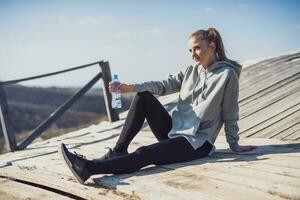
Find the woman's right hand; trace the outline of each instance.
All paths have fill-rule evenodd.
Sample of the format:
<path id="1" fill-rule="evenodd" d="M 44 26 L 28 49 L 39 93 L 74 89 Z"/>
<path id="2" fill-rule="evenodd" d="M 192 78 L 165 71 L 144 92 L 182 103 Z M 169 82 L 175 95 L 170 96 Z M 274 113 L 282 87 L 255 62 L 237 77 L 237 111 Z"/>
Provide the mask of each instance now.
<path id="1" fill-rule="evenodd" d="M 110 82 L 109 83 L 109 91 L 112 92 L 120 91 L 122 93 L 128 93 L 133 92 L 135 91 L 134 86 L 126 84 L 124 84 L 122 83 L 117 86 L 114 86 L 112 81 Z"/>

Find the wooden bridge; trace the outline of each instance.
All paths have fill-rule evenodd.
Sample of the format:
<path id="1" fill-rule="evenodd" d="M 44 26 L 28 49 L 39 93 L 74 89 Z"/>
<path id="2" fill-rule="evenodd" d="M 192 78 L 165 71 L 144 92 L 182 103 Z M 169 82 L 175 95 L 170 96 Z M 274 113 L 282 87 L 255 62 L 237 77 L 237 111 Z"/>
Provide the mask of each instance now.
<path id="1" fill-rule="evenodd" d="M 156 199 L 184 199 L 188 200 L 197 199 L 213 200 L 217 199 L 232 200 L 247 199 L 251 200 L 256 199 L 267 200 L 282 199 L 293 200 L 300 199 L 300 86 L 300 52 L 297 52 L 264 60 L 243 69 L 240 81 L 240 144 L 258 145 L 258 149 L 252 152 L 238 154 L 229 151 L 223 131 L 219 136 L 216 142 L 217 151 L 210 157 L 189 162 L 159 166 L 149 166 L 135 173 L 118 175 L 101 175 L 93 176 L 88 185 L 81 185 L 77 183 L 61 159 L 58 153 L 58 145 L 62 142 L 66 143 L 71 150 L 81 153 L 92 159 L 101 156 L 107 151 L 105 147 L 113 146 L 123 125 L 127 113 L 121 113 L 121 120 L 112 123 L 106 122 L 44 141 L 31 144 L 24 150 L 5 154 L 0 156 L 0 199 Z M 128 151 L 133 151 L 141 145 L 153 143 L 155 139 L 145 122 L 143 130 L 134 140 Z M 177 94 L 159 98 L 168 110 L 175 104 Z"/>

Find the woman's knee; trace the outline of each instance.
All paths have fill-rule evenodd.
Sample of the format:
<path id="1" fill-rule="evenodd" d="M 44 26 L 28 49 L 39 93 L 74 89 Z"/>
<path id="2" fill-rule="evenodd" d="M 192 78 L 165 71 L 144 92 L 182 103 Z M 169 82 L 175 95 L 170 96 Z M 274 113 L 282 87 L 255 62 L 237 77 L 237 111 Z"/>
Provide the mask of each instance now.
<path id="1" fill-rule="evenodd" d="M 147 91 L 142 91 L 144 92 L 138 92 L 136 95 L 136 96 L 144 98 L 147 97 L 153 97 L 153 94 L 151 92 Z"/>
<path id="2" fill-rule="evenodd" d="M 134 100 L 135 102 L 139 101 L 146 102 L 147 104 L 151 102 L 153 102 L 153 101 L 155 98 L 151 92 L 147 91 L 142 91 L 144 92 L 140 92 L 136 93 L 135 98 L 134 96 Z"/>
<path id="3" fill-rule="evenodd" d="M 143 146 L 139 147 L 138 149 L 136 149 L 135 153 L 140 156 L 145 156 L 147 153 L 147 146 Z"/>
<path id="4" fill-rule="evenodd" d="M 137 160 L 139 160 L 139 162 L 146 166 L 146 165 L 154 163 L 153 162 L 153 155 L 151 155 L 151 154 L 148 147 L 146 146 L 143 146 L 139 147 L 139 148 L 135 150 L 134 154 L 135 154 Z"/>

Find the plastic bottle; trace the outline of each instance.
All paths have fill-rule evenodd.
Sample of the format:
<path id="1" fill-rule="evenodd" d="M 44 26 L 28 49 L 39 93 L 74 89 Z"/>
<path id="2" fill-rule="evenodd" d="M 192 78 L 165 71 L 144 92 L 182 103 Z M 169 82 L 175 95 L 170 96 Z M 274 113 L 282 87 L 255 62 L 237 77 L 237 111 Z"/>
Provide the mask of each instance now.
<path id="1" fill-rule="evenodd" d="M 119 84 L 121 84 L 118 78 L 118 75 L 116 74 L 114 74 L 112 82 L 114 90 L 114 91 L 111 92 L 112 98 L 112 108 L 114 109 L 118 109 L 122 108 L 121 95 L 120 89 L 117 88 L 121 85 Z"/>

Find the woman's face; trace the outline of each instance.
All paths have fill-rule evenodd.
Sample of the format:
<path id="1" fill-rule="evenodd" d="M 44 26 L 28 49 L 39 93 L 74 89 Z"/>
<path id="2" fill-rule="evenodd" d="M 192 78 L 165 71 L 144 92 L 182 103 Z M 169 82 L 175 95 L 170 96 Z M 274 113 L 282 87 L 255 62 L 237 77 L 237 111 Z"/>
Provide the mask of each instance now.
<path id="1" fill-rule="evenodd" d="M 200 39 L 198 39 L 194 37 L 191 37 L 188 42 L 189 44 L 189 50 L 191 54 L 192 58 L 195 63 L 195 64 L 204 66 L 205 67 L 206 67 L 210 64 L 214 58 L 215 60 L 214 43 L 209 44 L 206 40 Z"/>

